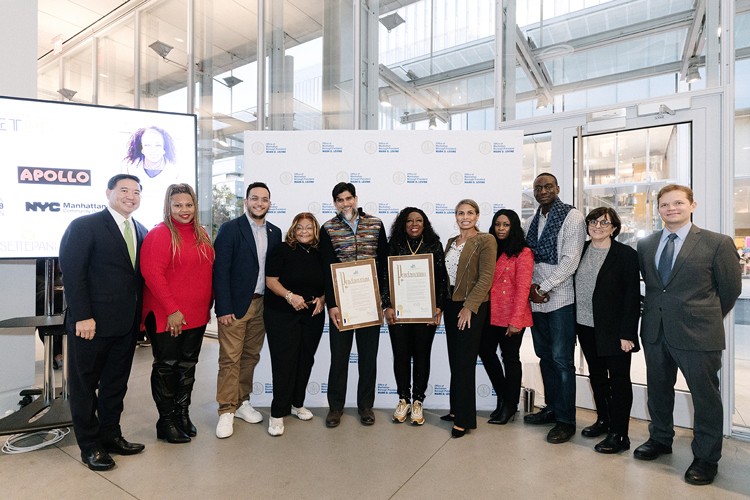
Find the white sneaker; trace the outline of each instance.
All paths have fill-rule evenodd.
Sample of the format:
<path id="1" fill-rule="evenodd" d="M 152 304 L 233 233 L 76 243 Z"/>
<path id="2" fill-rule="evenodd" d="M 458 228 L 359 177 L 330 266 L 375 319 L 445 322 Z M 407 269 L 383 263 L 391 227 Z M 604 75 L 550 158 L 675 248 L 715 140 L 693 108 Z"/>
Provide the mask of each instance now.
<path id="1" fill-rule="evenodd" d="M 291 414 L 298 417 L 301 420 L 305 421 L 312 420 L 313 416 L 312 412 L 304 407 L 299 407 L 299 408 L 292 406 L 291 409 Z"/>
<path id="2" fill-rule="evenodd" d="M 284 431 L 284 423 L 283 418 L 278 418 L 270 417 L 269 422 L 268 433 L 272 436 L 279 436 L 283 435 Z"/>
<path id="3" fill-rule="evenodd" d="M 405 421 L 407 415 L 411 409 L 411 405 L 407 403 L 405 399 L 400 399 L 396 408 L 393 415 L 393 421 L 401 423 Z"/>
<path id="4" fill-rule="evenodd" d="M 248 400 L 242 402 L 242 404 L 236 411 L 234 416 L 242 419 L 249 423 L 258 423 L 262 422 L 263 418 L 261 413 L 254 409 L 250 404 Z"/>
<path id="5" fill-rule="evenodd" d="M 224 413 L 219 416 L 219 420 L 216 429 L 216 436 L 219 438 L 227 438 L 233 434 L 233 419 L 236 414 L 229 412 L 231 413 Z"/>
<path id="6" fill-rule="evenodd" d="M 425 421 L 423 414 L 423 405 L 421 401 L 416 400 L 413 404 L 411 410 L 411 421 L 412 425 L 423 425 Z"/>

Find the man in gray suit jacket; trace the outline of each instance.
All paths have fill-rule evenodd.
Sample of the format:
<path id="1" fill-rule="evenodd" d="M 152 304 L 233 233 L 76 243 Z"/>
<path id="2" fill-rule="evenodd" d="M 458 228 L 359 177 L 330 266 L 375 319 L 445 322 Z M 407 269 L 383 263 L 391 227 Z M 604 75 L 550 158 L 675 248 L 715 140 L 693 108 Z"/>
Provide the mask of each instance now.
<path id="1" fill-rule="evenodd" d="M 718 374 L 725 342 L 723 318 L 732 308 L 741 291 L 741 273 L 734 244 L 730 237 L 699 228 L 691 223 L 690 218 L 696 206 L 690 187 L 671 184 L 664 187 L 658 193 L 658 209 L 665 228 L 638 242 L 638 252 L 641 272 L 646 286 L 641 332 L 647 369 L 648 407 L 651 418 L 649 440 L 634 451 L 635 459 L 650 460 L 672 452 L 674 389 L 678 367 L 686 379 L 694 404 L 694 435 L 692 446 L 694 460 L 684 475 L 686 482 L 697 485 L 710 484 L 716 475 L 722 447 L 723 413 Z"/>

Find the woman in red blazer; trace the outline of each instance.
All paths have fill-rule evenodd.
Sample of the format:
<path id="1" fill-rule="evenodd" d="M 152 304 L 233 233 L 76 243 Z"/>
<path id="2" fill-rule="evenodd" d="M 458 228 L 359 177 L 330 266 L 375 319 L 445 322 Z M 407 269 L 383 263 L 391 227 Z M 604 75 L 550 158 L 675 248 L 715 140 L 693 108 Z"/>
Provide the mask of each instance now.
<path id="1" fill-rule="evenodd" d="M 637 253 L 634 249 L 614 240 L 621 230 L 621 222 L 615 210 L 606 206 L 592 210 L 586 217 L 587 230 L 591 239 L 585 243 L 580 263 L 575 276 L 576 304 L 576 333 L 589 369 L 589 377 L 597 412 L 597 422 L 581 430 L 584 437 L 595 437 L 606 434 L 606 438 L 594 446 L 596 452 L 611 454 L 629 449 L 628 427 L 633 397 L 630 375 L 631 353 L 639 350 L 637 333 L 640 313 L 640 277 Z"/>
<path id="2" fill-rule="evenodd" d="M 142 329 L 146 330 L 151 340 L 154 359 L 151 376 L 152 395 L 159 413 L 159 419 L 156 426 L 158 439 L 165 439 L 170 443 L 186 443 L 197 432 L 189 417 L 188 411 L 203 335 L 210 317 L 212 298 L 212 272 L 214 253 L 209 236 L 199 223 L 197 200 L 193 188 L 186 184 L 172 184 L 167 189 L 164 204 L 164 220 L 148 233 L 141 251 L 141 270 L 145 281 Z"/>
<path id="3" fill-rule="evenodd" d="M 479 355 L 497 395 L 497 406 L 490 416 L 489 423 L 504 425 L 515 416 L 519 400 L 522 376 L 522 366 L 520 360 L 520 348 L 525 328 L 533 325 L 531 310 L 528 297 L 533 275 L 534 255 L 527 245 L 519 217 L 513 210 L 501 209 L 494 214 L 489 231 L 497 239 L 497 258 L 493 282 L 490 293 L 490 312 L 487 323 L 482 333 Z M 498 344 L 501 350 L 503 361 L 502 366 L 497 353 Z"/>

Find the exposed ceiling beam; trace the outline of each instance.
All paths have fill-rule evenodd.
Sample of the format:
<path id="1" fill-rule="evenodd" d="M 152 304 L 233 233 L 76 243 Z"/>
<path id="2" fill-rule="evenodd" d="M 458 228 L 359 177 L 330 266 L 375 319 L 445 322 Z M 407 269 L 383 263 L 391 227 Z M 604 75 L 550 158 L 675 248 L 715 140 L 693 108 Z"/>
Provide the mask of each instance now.
<path id="1" fill-rule="evenodd" d="M 516 39 L 517 59 L 522 69 L 526 74 L 530 82 L 534 84 L 538 90 L 546 96 L 548 102 L 552 102 L 553 98 L 552 85 L 551 80 L 544 67 L 536 58 L 533 54 L 530 46 L 525 36 L 518 26 L 516 26 Z"/>
<path id="2" fill-rule="evenodd" d="M 382 79 L 392 87 L 402 93 L 407 97 L 415 101 L 419 106 L 432 113 L 446 124 L 449 118 L 448 113 L 444 110 L 443 105 L 432 95 L 425 94 L 412 83 L 405 81 L 389 68 L 383 64 L 379 64 L 379 74 Z"/>
<path id="3" fill-rule="evenodd" d="M 705 36 L 704 37 L 705 17 L 706 7 L 705 0 L 696 0 L 695 5 L 693 20 L 688 32 L 683 48 L 680 71 L 680 79 L 685 80 L 690 64 L 694 62 L 694 58 L 699 55 L 703 47 Z"/>

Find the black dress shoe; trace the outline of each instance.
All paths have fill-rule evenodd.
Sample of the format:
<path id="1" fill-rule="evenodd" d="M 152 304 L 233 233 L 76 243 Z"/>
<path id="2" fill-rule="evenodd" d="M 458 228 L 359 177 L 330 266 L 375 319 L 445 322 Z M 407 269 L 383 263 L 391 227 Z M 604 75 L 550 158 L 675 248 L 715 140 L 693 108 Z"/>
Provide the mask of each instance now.
<path id="1" fill-rule="evenodd" d="M 653 460 L 664 454 L 671 454 L 672 450 L 671 446 L 667 446 L 650 438 L 646 442 L 635 449 L 633 454 L 636 459 L 643 460 Z"/>
<path id="2" fill-rule="evenodd" d="M 594 450 L 597 452 L 605 454 L 615 454 L 630 448 L 630 441 L 628 437 L 615 433 L 609 433 L 604 440 L 595 445 Z"/>
<path id="3" fill-rule="evenodd" d="M 576 426 L 573 424 L 558 422 L 549 432 L 546 438 L 547 442 L 554 444 L 560 444 L 568 441 L 576 434 Z"/>
<path id="4" fill-rule="evenodd" d="M 326 426 L 330 428 L 337 427 L 340 423 L 341 418 L 344 411 L 339 409 L 337 410 L 331 409 L 328 413 L 326 419 Z"/>
<path id="5" fill-rule="evenodd" d="M 545 407 L 538 412 L 532 414 L 528 414 L 524 416 L 524 423 L 532 425 L 538 425 L 555 424 L 556 420 L 553 411 L 547 407 Z"/>
<path id="6" fill-rule="evenodd" d="M 87 465 L 89 469 L 96 471 L 105 471 L 114 468 L 115 462 L 107 452 L 101 449 L 97 448 L 88 452 L 82 452 L 82 462 Z"/>
<path id="7" fill-rule="evenodd" d="M 454 438 L 459 438 L 464 436 L 468 431 L 467 429 L 460 429 L 455 426 L 453 426 L 451 430 L 451 436 Z"/>
<path id="8" fill-rule="evenodd" d="M 707 462 L 699 459 L 695 459 L 685 473 L 685 481 L 693 485 L 707 485 L 712 483 L 717 474 L 718 468 L 718 464 Z"/>
<path id="9" fill-rule="evenodd" d="M 160 418 L 157 422 L 156 426 L 157 436 L 158 439 L 163 439 L 170 443 L 174 444 L 187 443 L 191 441 L 191 439 L 182 429 L 177 426 L 175 421 L 171 418 Z"/>
<path id="10" fill-rule="evenodd" d="M 508 421 L 515 419 L 516 409 L 509 406 L 503 406 L 500 412 L 494 418 L 492 415 L 488 422 L 488 423 L 493 424 L 504 425 L 508 423 Z"/>
<path id="11" fill-rule="evenodd" d="M 449 413 L 440 417 L 440 420 L 445 421 L 454 421 L 454 415 Z"/>
<path id="12" fill-rule="evenodd" d="M 581 431 L 582 436 L 591 438 L 598 437 L 609 432 L 609 424 L 602 420 L 598 420 L 593 424 L 586 427 Z"/>
<path id="13" fill-rule="evenodd" d="M 357 412 L 359 412 L 360 420 L 362 424 L 367 426 L 375 424 L 375 416 L 373 411 L 370 407 L 366 409 L 361 409 Z"/>
<path id="14" fill-rule="evenodd" d="M 145 444 L 135 443 L 130 443 L 121 436 L 119 436 L 111 440 L 103 442 L 103 446 L 108 453 L 114 453 L 122 455 L 133 455 L 142 452 L 145 448 Z"/>

